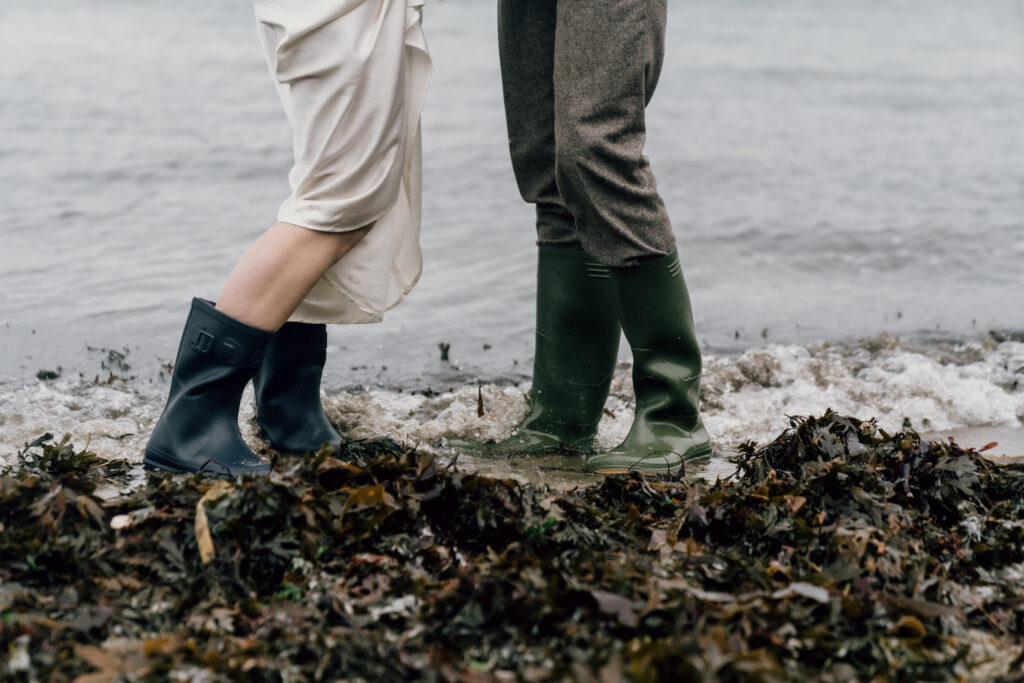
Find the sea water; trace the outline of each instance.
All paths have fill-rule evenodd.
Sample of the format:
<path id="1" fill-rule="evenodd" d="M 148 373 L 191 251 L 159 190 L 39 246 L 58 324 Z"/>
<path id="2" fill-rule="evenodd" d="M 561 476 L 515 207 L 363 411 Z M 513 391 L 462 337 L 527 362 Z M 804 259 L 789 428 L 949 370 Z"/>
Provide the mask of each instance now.
<path id="1" fill-rule="evenodd" d="M 1024 413 L 1024 268 L 1024 0 L 868 0 L 826 3 L 809 0 L 670 0 L 666 65 L 648 114 L 648 152 L 673 221 L 706 360 L 703 404 L 717 447 L 727 451 L 746 439 L 766 440 L 788 424 L 786 416 L 835 409 L 940 434 L 982 426 L 1014 438 Z M 249 3 L 208 0 L 176 2 L 42 0 L 0 5 L 0 391 L 0 456 L 6 461 L 43 431 L 66 432 L 104 453 L 137 459 L 167 392 L 167 374 L 191 295 L 214 298 L 238 255 L 272 220 L 286 193 L 291 137 L 262 58 Z M 531 366 L 535 254 L 530 207 L 520 201 L 509 165 L 497 62 L 494 2 L 428 1 L 423 15 L 436 66 L 424 116 L 424 276 L 415 291 L 379 325 L 331 328 L 325 402 L 332 418 L 355 436 L 389 435 L 426 448 L 446 435 L 502 436 L 521 415 Z M 602 445 L 611 444 L 628 429 L 631 396 L 628 365 L 622 365 L 601 431 Z"/>

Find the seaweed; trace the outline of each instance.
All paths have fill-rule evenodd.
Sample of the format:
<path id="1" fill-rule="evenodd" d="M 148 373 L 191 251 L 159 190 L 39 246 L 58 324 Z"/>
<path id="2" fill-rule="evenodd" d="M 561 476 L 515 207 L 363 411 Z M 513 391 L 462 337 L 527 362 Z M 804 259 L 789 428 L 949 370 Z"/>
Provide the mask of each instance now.
<path id="1" fill-rule="evenodd" d="M 270 476 L 224 482 L 198 476 L 149 474 L 140 486 L 129 462 L 108 461 L 47 434 L 24 448 L 17 466 L 0 474 L 0 676 L 7 680 L 146 680 L 203 676 L 209 680 L 575 680 L 592 681 L 979 680 L 997 676 L 1019 681 L 1024 623 L 1024 467 L 993 465 L 973 449 L 923 440 L 909 428 L 887 435 L 875 423 L 829 413 L 791 419 L 791 427 L 765 448 L 744 444 L 736 476 L 712 483 L 621 477 L 563 493 L 465 472 L 389 441 L 355 442 L 305 458 L 277 457 Z"/>

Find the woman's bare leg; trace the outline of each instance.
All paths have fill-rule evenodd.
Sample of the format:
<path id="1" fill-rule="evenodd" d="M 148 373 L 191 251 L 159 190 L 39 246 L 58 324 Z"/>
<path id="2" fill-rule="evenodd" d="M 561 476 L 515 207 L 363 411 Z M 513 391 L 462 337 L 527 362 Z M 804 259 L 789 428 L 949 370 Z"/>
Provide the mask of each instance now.
<path id="1" fill-rule="evenodd" d="M 262 330 L 275 331 L 284 324 L 323 274 L 352 248 L 367 233 L 369 226 L 354 231 L 339 233 L 321 232 L 286 223 L 277 223 L 254 242 L 234 267 L 216 303 L 216 309 L 239 321 Z"/>

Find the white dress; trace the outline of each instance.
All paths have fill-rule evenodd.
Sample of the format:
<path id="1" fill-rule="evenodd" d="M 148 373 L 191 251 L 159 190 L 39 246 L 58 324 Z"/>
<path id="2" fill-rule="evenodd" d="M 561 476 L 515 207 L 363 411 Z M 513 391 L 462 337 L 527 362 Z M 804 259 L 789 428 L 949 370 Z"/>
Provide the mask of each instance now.
<path id="1" fill-rule="evenodd" d="M 253 0 L 267 62 L 294 133 L 295 164 L 288 177 L 292 193 L 281 207 L 277 220 L 320 231 L 343 232 L 374 224 L 354 248 L 322 277 L 289 320 L 310 323 L 364 323 L 381 321 L 385 311 L 398 304 L 417 282 L 422 269 L 419 235 L 421 211 L 421 169 L 420 114 L 432 65 L 421 26 L 423 0 Z"/>

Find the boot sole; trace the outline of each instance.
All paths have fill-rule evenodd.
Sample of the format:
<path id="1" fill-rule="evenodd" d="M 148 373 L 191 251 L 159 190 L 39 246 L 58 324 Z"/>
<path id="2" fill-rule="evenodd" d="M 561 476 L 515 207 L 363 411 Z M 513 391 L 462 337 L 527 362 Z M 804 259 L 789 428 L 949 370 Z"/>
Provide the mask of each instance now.
<path id="1" fill-rule="evenodd" d="M 177 464 L 177 459 L 152 448 L 147 448 L 143 460 L 143 469 L 149 471 L 156 471 L 169 472 L 173 474 L 185 474 L 202 473 L 220 479 L 237 478 L 247 474 L 270 474 L 270 465 L 266 463 L 266 469 L 255 470 L 243 473 L 236 473 L 210 459 L 204 462 L 202 468 L 194 469 Z"/>
<path id="2" fill-rule="evenodd" d="M 192 470 L 179 467 L 170 463 L 175 459 L 166 456 L 153 449 L 147 448 L 144 455 L 143 464 L 144 469 L 150 471 L 161 471 L 170 472 L 174 474 L 180 474 L 191 473 Z"/>
<path id="3" fill-rule="evenodd" d="M 332 452 L 337 453 L 343 446 L 345 442 L 344 440 L 336 442 L 330 441 L 325 441 L 316 447 L 306 448 L 290 448 L 278 445 L 261 435 L 267 443 L 268 447 L 272 450 L 282 455 L 301 456 L 316 455 L 326 447 L 330 448 Z"/>
<path id="4" fill-rule="evenodd" d="M 499 442 L 483 442 L 465 438 L 444 438 L 441 443 L 442 448 L 452 450 L 472 456 L 495 457 L 527 457 L 537 455 L 588 455 L 594 453 L 593 444 L 594 437 L 580 439 L 570 442 L 562 442 L 552 438 L 553 443 L 530 448 L 508 443 L 512 439 Z M 577 447 L 581 442 L 588 443 L 586 447 Z"/>
<path id="5" fill-rule="evenodd" d="M 709 445 L 682 459 L 681 467 L 669 469 L 652 465 L 644 466 L 643 458 L 640 460 L 628 467 L 621 467 L 611 466 L 593 470 L 586 470 L 587 472 L 602 475 L 626 475 L 633 472 L 659 474 L 660 475 L 672 475 L 677 474 L 683 469 L 683 465 L 708 460 L 712 454 L 712 449 Z"/>

